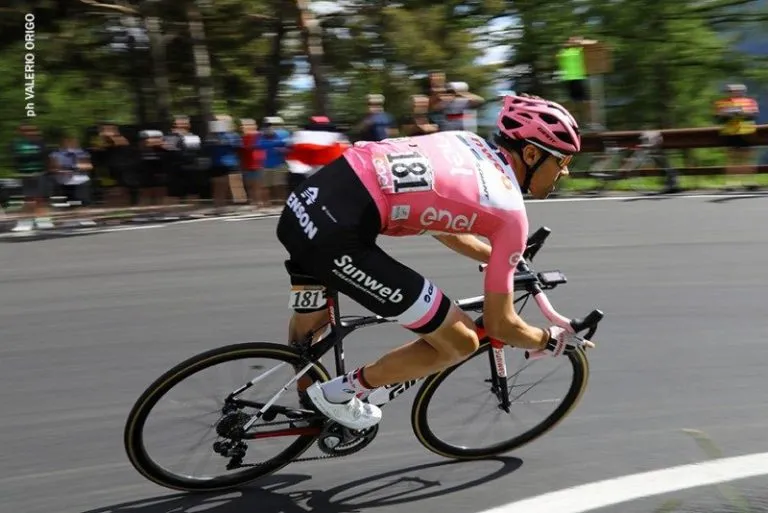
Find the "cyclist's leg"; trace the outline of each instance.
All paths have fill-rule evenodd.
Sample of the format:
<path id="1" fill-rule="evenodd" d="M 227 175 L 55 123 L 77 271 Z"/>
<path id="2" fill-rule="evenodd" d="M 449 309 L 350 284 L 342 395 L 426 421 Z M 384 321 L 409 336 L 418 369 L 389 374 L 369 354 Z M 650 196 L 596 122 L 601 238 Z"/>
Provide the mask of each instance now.
<path id="1" fill-rule="evenodd" d="M 289 344 L 294 345 L 306 339 L 309 334 L 313 332 L 312 343 L 318 342 L 324 332 L 323 327 L 329 323 L 329 316 L 327 308 L 326 288 L 322 283 L 306 274 L 297 263 L 287 260 L 285 265 L 290 277 L 291 291 L 289 302 L 289 306 L 293 311 L 288 328 L 288 338 Z M 313 383 L 311 378 L 304 376 L 298 380 L 297 387 L 300 393 Z M 308 293 L 303 306 L 301 298 L 303 293 Z"/>
<path id="2" fill-rule="evenodd" d="M 329 322 L 325 286 L 319 281 L 307 275 L 297 263 L 287 259 L 285 265 L 290 277 L 291 293 L 288 306 L 294 311 L 289 323 L 288 332 L 288 340 L 292 345 L 306 338 L 309 333 L 316 332 L 313 338 L 315 342 L 322 334 L 320 330 Z M 304 293 L 308 294 L 303 305 L 300 296 Z"/>
<path id="3" fill-rule="evenodd" d="M 328 323 L 328 315 L 326 310 L 318 312 L 304 313 L 294 312 L 289 320 L 288 335 L 288 340 L 292 345 L 304 339 L 310 332 L 317 332 L 313 338 L 313 343 L 317 341 L 321 334 L 320 330 L 324 325 Z"/>
<path id="4" fill-rule="evenodd" d="M 346 241 L 353 246 L 358 246 L 357 238 L 365 221 L 372 226 L 366 230 L 377 234 L 379 221 L 375 205 L 367 191 L 344 158 L 340 158 L 301 182 L 289 195 L 277 226 L 276 235 L 290 255 L 285 264 L 290 277 L 291 291 L 289 306 L 293 311 L 288 327 L 288 341 L 294 343 L 304 340 L 310 332 L 314 332 L 313 340 L 317 341 L 326 332 L 322 328 L 329 320 L 324 282 L 317 279 L 311 268 L 301 263 L 307 260 L 311 261 L 318 255 L 326 254 L 329 248 Z M 311 382 L 310 378 L 298 380 L 298 389 L 303 391 Z"/>
<path id="5" fill-rule="evenodd" d="M 439 288 L 414 270 L 392 258 L 379 247 L 372 244 L 339 255 L 318 257 L 301 264 L 311 267 L 314 275 L 375 313 L 384 317 L 397 319 L 404 327 L 420 335 L 419 339 L 394 350 L 377 360 L 324 384 L 322 388 L 329 402 L 341 403 L 367 394 L 371 389 L 409 379 L 418 379 L 456 363 L 472 354 L 480 344 L 472 319 L 457 307 Z"/>
<path id="6" fill-rule="evenodd" d="M 362 372 L 367 384 L 374 388 L 409 380 L 419 379 L 444 369 L 461 361 L 475 352 L 479 346 L 479 342 L 474 321 L 453 303 L 448 313 L 437 329 L 427 334 L 422 334 L 421 338 L 390 351 L 376 361 L 364 366 Z"/>

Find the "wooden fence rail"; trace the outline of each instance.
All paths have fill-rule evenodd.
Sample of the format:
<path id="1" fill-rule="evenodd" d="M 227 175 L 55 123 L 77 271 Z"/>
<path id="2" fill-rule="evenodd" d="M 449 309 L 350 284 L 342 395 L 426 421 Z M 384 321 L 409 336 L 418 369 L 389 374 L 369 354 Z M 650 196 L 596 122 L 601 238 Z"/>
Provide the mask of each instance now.
<path id="1" fill-rule="evenodd" d="M 726 147 L 726 139 L 719 132 L 721 127 L 705 127 L 703 128 L 670 129 L 660 130 L 663 140 L 662 148 L 667 149 L 710 148 Z M 604 144 L 607 140 L 620 146 L 629 146 L 639 143 L 641 131 L 614 131 L 582 134 L 582 152 L 588 153 L 595 152 L 603 152 Z M 747 136 L 747 140 L 755 146 L 768 146 L 768 125 L 759 125 L 756 133 Z"/>

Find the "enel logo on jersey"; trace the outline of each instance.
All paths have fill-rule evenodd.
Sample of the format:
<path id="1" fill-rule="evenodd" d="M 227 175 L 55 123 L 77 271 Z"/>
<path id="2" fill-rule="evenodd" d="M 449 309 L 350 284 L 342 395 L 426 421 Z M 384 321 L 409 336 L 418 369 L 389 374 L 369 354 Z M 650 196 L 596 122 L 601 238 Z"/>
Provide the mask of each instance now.
<path id="1" fill-rule="evenodd" d="M 464 215 L 455 215 L 449 211 L 441 209 L 439 211 L 432 207 L 427 207 L 420 216 L 421 225 L 425 227 L 433 227 L 434 223 L 438 223 L 438 227 L 434 229 L 440 229 L 440 224 L 442 224 L 442 229 L 453 231 L 464 231 L 468 232 L 472 229 L 477 218 L 477 214 L 474 212 L 470 218 Z"/>

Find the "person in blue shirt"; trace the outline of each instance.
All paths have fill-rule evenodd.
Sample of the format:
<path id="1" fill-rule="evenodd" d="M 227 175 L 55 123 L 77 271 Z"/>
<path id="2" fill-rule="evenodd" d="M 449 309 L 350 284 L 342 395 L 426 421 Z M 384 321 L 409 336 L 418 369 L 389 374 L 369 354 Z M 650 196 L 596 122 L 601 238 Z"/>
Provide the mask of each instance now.
<path id="1" fill-rule="evenodd" d="M 210 174 L 212 182 L 212 192 L 214 208 L 220 209 L 226 204 L 229 196 L 230 188 L 229 174 L 240 174 L 239 152 L 242 145 L 242 140 L 239 134 L 232 129 L 231 117 L 219 116 L 216 121 L 210 123 L 210 132 L 206 142 L 206 152 L 210 159 Z"/>
<path id="2" fill-rule="evenodd" d="M 368 108 L 368 114 L 355 128 L 359 135 L 359 140 L 366 141 L 380 141 L 387 138 L 396 137 L 398 133 L 393 117 L 388 113 L 384 111 L 384 96 L 379 94 L 370 94 L 367 96 Z"/>
<path id="3" fill-rule="evenodd" d="M 287 198 L 288 168 L 285 157 L 291 138 L 290 133 L 282 127 L 284 123 L 281 117 L 275 116 L 270 116 L 263 119 L 261 136 L 256 143 L 256 148 L 265 151 L 264 164 L 264 186 L 269 194 L 270 201 L 283 201 Z"/>

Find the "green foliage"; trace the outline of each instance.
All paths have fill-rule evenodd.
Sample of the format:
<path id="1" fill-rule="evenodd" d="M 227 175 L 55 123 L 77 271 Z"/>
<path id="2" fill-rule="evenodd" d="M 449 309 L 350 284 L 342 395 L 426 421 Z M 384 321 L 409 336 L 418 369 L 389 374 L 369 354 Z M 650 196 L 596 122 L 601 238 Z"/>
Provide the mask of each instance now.
<path id="1" fill-rule="evenodd" d="M 564 100 L 566 94 L 556 77 L 556 52 L 571 34 L 602 40 L 612 46 L 614 71 L 605 78 L 611 129 L 711 125 L 711 106 L 725 80 L 751 80 L 755 89 L 768 82 L 767 58 L 748 57 L 732 50 L 743 37 L 768 33 L 768 15 L 765 0 L 681 0 L 673 3 L 644 0 L 442 0 L 343 0 L 337 13 L 317 15 L 324 29 L 324 72 L 331 84 L 328 113 L 338 121 L 354 123 L 365 113 L 365 94 L 380 93 L 387 97 L 386 109 L 398 118 L 408 113 L 410 95 L 425 91 L 428 71 L 445 70 L 449 81 L 467 81 L 472 91 L 491 100 L 500 79 L 516 89 Z M 36 121 L 45 128 L 80 130 L 105 117 L 122 123 L 136 120 L 136 85 L 147 87 L 148 111 L 154 108 L 152 55 L 145 50 L 135 60 L 107 48 L 105 28 L 120 21 L 116 11 L 88 5 L 86 0 L 15 0 L 0 10 L 0 141 L 7 142 L 24 114 L 23 46 L 25 12 L 34 12 L 36 19 Z M 215 111 L 256 118 L 268 114 L 268 86 L 273 76 L 281 83 L 278 105 L 284 117 L 299 121 L 310 112 L 311 92 L 292 90 L 288 82 L 295 70 L 308 71 L 299 32 L 295 2 L 286 0 L 198 0 L 205 27 L 207 49 L 211 59 Z M 171 86 L 171 111 L 195 114 L 198 102 L 187 9 L 193 0 L 161 0 L 157 2 L 121 2 L 145 15 L 158 15 L 165 40 L 168 76 Z M 513 51 L 506 66 L 478 65 L 478 60 L 490 45 L 509 44 Z M 281 26 L 284 33 L 280 56 L 272 55 L 276 34 Z M 508 22 L 503 31 L 490 22 L 502 18 Z"/>

